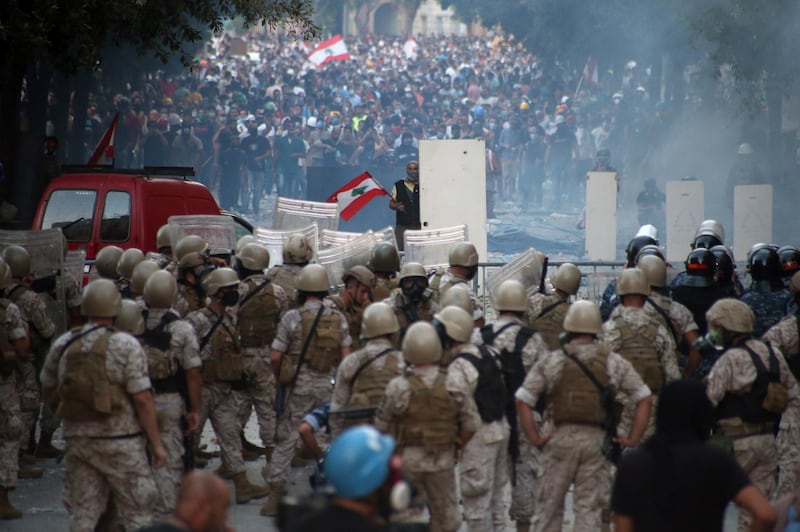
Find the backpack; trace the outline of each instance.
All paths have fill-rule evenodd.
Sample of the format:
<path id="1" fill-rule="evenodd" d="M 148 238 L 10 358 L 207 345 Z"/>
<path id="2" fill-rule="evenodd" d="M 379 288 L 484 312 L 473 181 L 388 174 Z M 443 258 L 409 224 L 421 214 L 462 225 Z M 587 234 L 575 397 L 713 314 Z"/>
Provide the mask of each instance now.
<path id="1" fill-rule="evenodd" d="M 480 357 L 470 353 L 462 353 L 455 358 L 465 358 L 475 367 L 479 375 L 474 397 L 481 419 L 486 423 L 498 421 L 505 415 L 507 404 L 509 400 L 504 375 L 499 362 L 486 346 L 479 344 Z"/>

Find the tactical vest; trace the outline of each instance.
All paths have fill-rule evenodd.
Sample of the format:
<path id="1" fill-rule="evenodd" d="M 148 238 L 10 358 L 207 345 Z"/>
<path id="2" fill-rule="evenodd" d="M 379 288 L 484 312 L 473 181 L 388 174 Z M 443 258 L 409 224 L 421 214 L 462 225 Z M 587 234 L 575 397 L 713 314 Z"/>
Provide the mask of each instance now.
<path id="1" fill-rule="evenodd" d="M 667 297 L 660 298 L 660 303 L 648 297 L 645 305 L 653 308 L 655 312 L 654 314 L 656 318 L 671 334 L 677 347 L 681 341 L 670 316 L 670 310 L 672 299 Z"/>
<path id="2" fill-rule="evenodd" d="M 250 291 L 239 306 L 238 325 L 241 336 L 241 347 L 260 347 L 269 346 L 275 338 L 277 331 L 277 326 L 280 319 L 280 306 L 275 295 L 275 288 L 267 280 L 257 285 L 254 279 L 249 278 L 244 281 Z"/>
<path id="3" fill-rule="evenodd" d="M 157 393 L 171 393 L 179 391 L 178 383 L 176 378 L 180 367 L 178 361 L 171 353 L 171 344 L 172 334 L 165 330 L 169 324 L 180 319 L 174 312 L 165 312 L 158 325 L 152 329 L 146 329 L 140 338 L 147 354 L 149 375 L 154 389 Z"/>
<path id="4" fill-rule="evenodd" d="M 328 310 L 321 315 L 305 355 L 305 364 L 314 371 L 328 373 L 339 364 L 341 357 L 341 319 L 339 313 Z M 306 341 L 317 316 L 318 309 L 304 308 L 300 309 L 302 328 L 302 342 Z"/>
<path id="5" fill-rule="evenodd" d="M 297 276 L 290 273 L 284 268 L 280 266 L 277 266 L 272 269 L 270 281 L 282 287 L 287 295 L 289 308 L 292 309 L 298 308 L 296 282 Z"/>
<path id="6" fill-rule="evenodd" d="M 439 302 L 449 288 L 457 284 L 466 284 L 469 288 L 469 279 L 458 275 L 450 274 L 450 277 L 445 281 L 441 281 L 447 272 L 447 268 L 439 268 L 434 274 L 429 283 L 429 289 L 431 290 L 434 301 Z"/>
<path id="7" fill-rule="evenodd" d="M 614 319 L 615 325 L 619 328 L 622 344 L 615 351 L 630 362 L 655 396 L 659 393 L 665 382 L 665 375 L 655 348 L 658 330 L 658 323 L 655 319 L 651 319 L 648 325 L 642 329 L 633 326 L 619 316 Z"/>
<path id="8" fill-rule="evenodd" d="M 83 350 L 81 338 L 85 335 L 80 333 L 81 328 L 72 329 L 72 338 L 62 352 L 64 370 L 59 381 L 57 391 L 60 401 L 57 414 L 66 420 L 80 422 L 103 421 L 112 415 L 121 411 L 129 399 L 123 385 L 110 382 L 106 369 L 106 355 L 110 338 L 116 331 L 111 328 L 105 328 L 102 334 L 93 343 L 88 351 Z"/>
<path id="9" fill-rule="evenodd" d="M 222 316 L 218 315 L 208 308 L 200 310 L 212 323 L 212 327 L 200 341 L 200 351 L 202 352 L 207 345 L 211 344 L 211 357 L 202 360 L 202 374 L 204 383 L 220 382 L 236 382 L 242 380 L 243 368 L 243 360 L 240 350 L 240 342 L 235 328 Z"/>
<path id="10" fill-rule="evenodd" d="M 340 295 L 332 295 L 325 298 L 329 301 L 332 302 L 335 306 L 345 317 L 347 319 L 349 332 L 352 342 L 351 349 L 355 351 L 361 349 L 362 345 L 360 338 L 361 325 L 363 313 L 362 311 L 354 306 L 347 309 Z"/>
<path id="11" fill-rule="evenodd" d="M 349 399 L 345 406 L 346 410 L 365 410 L 377 407 L 381 403 L 387 386 L 392 379 L 400 374 L 400 353 L 392 348 L 388 348 L 371 356 L 362 351 L 352 355 L 359 357 L 359 365 L 350 382 L 350 394 Z M 356 417 L 348 416 L 343 424 L 347 427 L 359 424 L 372 423 L 373 415 L 366 415 Z M 387 358 L 381 368 L 375 363 L 379 358 Z"/>
<path id="12" fill-rule="evenodd" d="M 181 281 L 178 281 L 178 291 L 180 296 L 184 298 L 188 305 L 187 313 L 198 310 L 204 307 L 204 302 L 198 293 L 195 287 Z"/>
<path id="13" fill-rule="evenodd" d="M 464 358 L 471 363 L 479 375 L 475 391 L 473 395 L 480 417 L 485 424 L 501 420 L 505 414 L 509 396 L 504 379 L 500 361 L 485 345 L 479 345 L 480 357 L 470 353 L 461 353 L 454 358 Z"/>
<path id="14" fill-rule="evenodd" d="M 381 277 L 377 277 L 375 286 L 372 290 L 373 301 L 381 301 L 390 297 L 392 292 L 396 287 L 395 281 Z"/>
<path id="15" fill-rule="evenodd" d="M 411 375 L 406 377 L 410 387 L 410 398 L 407 412 L 397 427 L 398 432 L 396 436 L 397 444 L 400 449 L 407 447 L 422 447 L 427 451 L 444 451 L 452 449 L 456 441 L 457 435 L 458 407 L 446 388 L 447 373 L 443 369 L 438 374 L 432 386 L 428 388 L 418 375 Z"/>
<path id="16" fill-rule="evenodd" d="M 606 417 L 606 413 L 600 391 L 578 365 L 567 356 L 565 358 L 561 378 L 555 386 L 548 401 L 552 406 L 553 419 L 556 425 L 571 424 L 588 425 L 602 427 Z M 597 354 L 584 363 L 603 387 L 607 387 L 609 381 L 607 369 L 608 353 L 598 350 Z"/>
<path id="17" fill-rule="evenodd" d="M 426 321 L 430 322 L 433 318 L 433 312 L 429 303 L 419 303 L 414 306 L 402 292 L 398 291 L 395 296 L 395 305 L 394 310 L 399 322 L 401 330 L 408 328 L 413 323 L 417 321 Z"/>
<path id="18" fill-rule="evenodd" d="M 554 294 L 544 296 L 542 303 L 542 309 L 538 316 L 532 318 L 530 324 L 542 337 L 549 350 L 553 351 L 560 348 L 560 336 L 563 332 L 563 320 L 570 306 L 570 303 Z"/>
<path id="19" fill-rule="evenodd" d="M 16 353 L 8 335 L 6 324 L 7 320 L 7 309 L 11 302 L 3 297 L 0 301 L 0 376 L 7 377 L 12 374 L 16 366 Z"/>
<path id="20" fill-rule="evenodd" d="M 399 180 L 394 185 L 396 193 L 396 202 L 405 204 L 405 212 L 398 210 L 396 212 L 396 224 L 420 229 L 420 187 L 415 183 L 413 192 L 409 193 L 404 180 Z"/>

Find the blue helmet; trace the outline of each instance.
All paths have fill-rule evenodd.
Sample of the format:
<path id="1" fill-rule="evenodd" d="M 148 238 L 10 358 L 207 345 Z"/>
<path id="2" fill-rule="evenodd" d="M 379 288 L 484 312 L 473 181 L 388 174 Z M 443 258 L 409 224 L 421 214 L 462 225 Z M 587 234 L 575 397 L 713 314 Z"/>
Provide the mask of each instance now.
<path id="1" fill-rule="evenodd" d="M 333 487 L 337 496 L 354 499 L 363 497 L 373 492 L 385 482 L 390 472 L 389 461 L 395 447 L 394 439 L 390 436 L 383 435 L 373 427 L 366 425 L 349 428 L 333 441 L 325 458 L 324 467 L 328 483 Z"/>

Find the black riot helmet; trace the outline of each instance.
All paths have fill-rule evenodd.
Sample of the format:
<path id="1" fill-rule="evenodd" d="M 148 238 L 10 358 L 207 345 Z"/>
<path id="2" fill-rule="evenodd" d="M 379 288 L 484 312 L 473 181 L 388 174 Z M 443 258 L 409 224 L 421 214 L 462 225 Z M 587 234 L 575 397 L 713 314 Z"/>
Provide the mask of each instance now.
<path id="1" fill-rule="evenodd" d="M 627 266 L 631 267 L 635 265 L 637 257 L 642 248 L 649 245 L 658 245 L 658 241 L 649 236 L 637 236 L 630 240 L 625 250 L 626 254 Z"/>
<path id="2" fill-rule="evenodd" d="M 710 249 L 711 253 L 715 256 L 716 260 L 717 271 L 722 275 L 719 277 L 728 281 L 732 280 L 733 273 L 736 267 L 733 255 L 729 248 L 723 245 L 717 245 Z"/>
<path id="3" fill-rule="evenodd" d="M 748 256 L 747 267 L 753 281 L 769 281 L 773 282 L 780 279 L 781 275 L 781 269 L 780 260 L 777 252 L 772 246 L 765 244 L 757 244 L 750 249 Z"/>
<path id="4" fill-rule="evenodd" d="M 706 287 L 711 286 L 715 283 L 716 267 L 716 259 L 713 253 L 707 249 L 701 248 L 697 248 L 690 252 L 685 262 L 686 275 L 682 283 L 688 286 L 701 287 Z"/>
<path id="5" fill-rule="evenodd" d="M 798 271 L 800 271 L 800 250 L 793 246 L 783 246 L 777 251 L 781 267 L 781 275 L 785 278 L 790 278 Z"/>
<path id="6" fill-rule="evenodd" d="M 648 244 L 641 248 L 636 256 L 636 263 L 638 264 L 642 257 L 653 255 L 661 259 L 661 260 L 665 260 L 663 253 L 660 247 L 656 245 L 652 244 Z"/>
<path id="7" fill-rule="evenodd" d="M 708 234 L 706 235 L 700 235 L 696 237 L 692 245 L 696 249 L 701 248 L 705 249 L 709 249 L 713 247 L 718 246 L 722 244 L 718 238 L 713 235 Z"/>

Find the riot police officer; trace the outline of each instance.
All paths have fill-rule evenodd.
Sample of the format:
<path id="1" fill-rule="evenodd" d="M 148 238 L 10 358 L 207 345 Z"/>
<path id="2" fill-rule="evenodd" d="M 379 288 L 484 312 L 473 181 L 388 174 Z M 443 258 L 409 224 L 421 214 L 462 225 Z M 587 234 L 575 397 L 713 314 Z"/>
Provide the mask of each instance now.
<path id="1" fill-rule="evenodd" d="M 766 244 L 755 244 L 748 254 L 747 265 L 752 281 L 750 286 L 739 299 L 748 305 L 756 316 L 753 333 L 755 337 L 760 337 L 772 326 L 779 322 L 785 314 L 787 300 L 789 300 L 789 293 L 784 287 L 781 277 L 780 259 L 775 249 Z"/>

